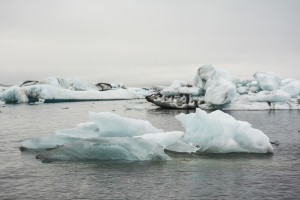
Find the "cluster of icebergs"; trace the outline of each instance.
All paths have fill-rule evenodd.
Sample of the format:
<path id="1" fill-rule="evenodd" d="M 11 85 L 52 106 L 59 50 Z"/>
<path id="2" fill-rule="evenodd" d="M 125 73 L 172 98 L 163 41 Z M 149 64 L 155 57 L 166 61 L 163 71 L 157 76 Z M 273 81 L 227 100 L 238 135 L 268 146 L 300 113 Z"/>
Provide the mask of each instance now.
<path id="1" fill-rule="evenodd" d="M 48 102 L 89 101 L 87 100 L 115 100 L 141 98 L 145 98 L 149 101 L 161 107 L 172 108 L 192 108 L 211 109 L 234 110 L 258 110 L 281 109 L 300 109 L 300 80 L 290 79 L 292 78 L 282 79 L 274 73 L 270 72 L 256 72 L 253 79 L 239 79 L 233 76 L 228 72 L 211 65 L 204 65 L 198 69 L 193 85 L 186 82 L 176 80 L 168 87 L 154 89 L 159 91 L 154 92 L 145 88 L 127 88 L 121 84 L 112 84 L 102 83 L 94 84 L 77 78 L 69 79 L 54 77 L 50 77 L 40 81 L 27 81 L 19 86 L 6 87 L 0 86 L 0 101 L 7 103 Z"/>
<path id="2" fill-rule="evenodd" d="M 268 137 L 261 131 L 253 128 L 249 123 L 242 121 L 238 121 L 229 115 L 218 110 L 208 114 L 201 109 L 197 109 L 195 113 L 191 114 L 180 114 L 175 117 L 185 126 L 186 132 L 176 131 L 166 132 L 153 126 L 150 122 L 143 120 L 131 119 L 107 112 L 97 113 L 90 112 L 89 117 L 93 121 L 79 124 L 75 128 L 59 131 L 53 136 L 24 140 L 20 150 L 38 152 L 37 158 L 44 162 L 61 161 L 114 160 L 126 160 L 130 161 L 145 160 L 167 160 L 172 159 L 173 153 L 190 154 L 217 153 L 229 153 L 233 152 L 242 153 L 272 153 L 273 149 Z"/>
<path id="3" fill-rule="evenodd" d="M 204 65 L 198 69 L 193 85 L 188 84 L 184 81 L 175 80 L 172 85 L 163 89 L 157 93 L 147 96 L 146 99 L 150 102 L 162 107 L 177 108 L 194 108 L 198 107 L 204 109 L 240 110 L 256 110 L 279 109 L 300 109 L 300 80 L 296 80 L 290 78 L 282 80 L 279 76 L 271 72 L 256 72 L 253 80 L 237 79 L 228 72 L 211 65 Z"/>
<path id="4" fill-rule="evenodd" d="M 113 100 L 130 99 L 137 98 L 136 93 L 125 88 L 124 85 L 118 84 L 110 85 L 112 84 L 102 83 L 95 84 L 76 78 L 68 79 L 56 77 L 49 77 L 41 81 L 26 81 L 19 86 L 14 86 L 7 88 L 0 89 L 0 100 L 9 103 L 16 103 L 39 102 L 58 102 L 77 101 L 100 100 Z"/>

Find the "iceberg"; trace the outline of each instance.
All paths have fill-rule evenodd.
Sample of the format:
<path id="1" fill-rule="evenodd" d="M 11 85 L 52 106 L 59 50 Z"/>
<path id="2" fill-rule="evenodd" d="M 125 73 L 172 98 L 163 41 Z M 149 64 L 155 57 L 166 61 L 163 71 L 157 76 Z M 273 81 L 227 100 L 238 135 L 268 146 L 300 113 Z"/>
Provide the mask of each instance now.
<path id="1" fill-rule="evenodd" d="M 207 89 L 205 94 L 204 99 L 206 103 L 218 106 L 220 105 L 224 105 L 232 101 L 236 95 L 236 88 L 234 84 L 222 78 L 219 78 L 219 79 L 210 85 Z"/>
<path id="2" fill-rule="evenodd" d="M 224 70 L 222 70 L 210 64 L 209 65 L 205 65 L 199 68 L 195 78 L 194 80 L 194 84 L 204 91 L 205 91 L 204 99 L 206 103 L 212 104 L 215 105 L 223 105 L 231 101 L 236 95 L 236 88 L 234 84 L 232 83 L 236 80 L 235 79 L 230 73 Z"/>
<path id="3" fill-rule="evenodd" d="M 235 82 L 236 80 L 236 78 L 227 71 L 219 68 L 211 64 L 206 64 L 199 68 L 196 75 L 194 79 L 194 85 L 205 90 L 216 80 L 221 77 L 226 80 L 230 81 L 231 82 Z"/>
<path id="4" fill-rule="evenodd" d="M 223 110 L 262 110 L 285 109 L 300 109 L 300 102 L 297 100 L 300 94 L 300 80 L 291 79 L 291 78 L 281 80 L 281 78 L 276 74 L 272 72 L 257 72 L 252 76 L 256 79 L 238 79 L 236 78 L 228 72 L 213 65 L 209 64 L 199 68 L 194 79 L 194 84 L 189 84 L 184 81 L 175 80 L 172 85 L 145 97 L 147 101 L 164 108 L 189 109 L 202 108 L 200 109 L 214 110 L 218 109 Z"/>
<path id="5" fill-rule="evenodd" d="M 198 146 L 199 148 L 198 152 L 217 153 L 230 153 L 235 152 L 246 153 L 269 153 L 274 152 L 268 137 L 261 131 L 253 128 L 248 122 L 235 120 L 233 117 L 219 110 L 212 112 L 208 114 L 204 111 L 198 108 L 195 113 L 189 114 L 184 114 L 182 113 L 176 116 L 176 119 L 178 119 L 186 129 L 186 134 L 183 139 L 186 143 L 191 144 L 194 146 Z"/>
<path id="6" fill-rule="evenodd" d="M 246 122 L 236 120 L 231 116 L 220 111 L 216 111 L 209 114 L 202 110 L 196 108 L 196 113 L 190 114 L 180 114 L 175 117 L 185 126 L 186 132 L 176 131 L 166 132 L 153 126 L 150 122 L 144 120 L 132 119 L 124 117 L 109 112 L 95 113 L 90 112 L 89 115 L 92 121 L 78 124 L 75 128 L 57 131 L 55 135 L 51 136 L 30 139 L 23 141 L 20 150 L 25 151 L 37 152 L 37 158 L 44 162 L 61 161 L 119 160 L 128 161 L 157 160 L 167 160 L 172 159 L 173 155 L 180 154 L 226 153 L 269 153 L 273 150 L 268 138 L 264 133 L 259 130 L 252 128 L 250 124 Z"/>
<path id="7" fill-rule="evenodd" d="M 89 112 L 89 116 L 92 121 L 78 124 L 75 128 L 57 131 L 54 136 L 50 136 L 30 139 L 23 141 L 20 149 L 23 151 L 27 151 L 38 152 L 37 158 L 42 160 L 44 162 L 61 161 L 100 160 L 125 160 L 129 161 L 144 160 L 167 160 L 171 158 L 168 155 L 164 153 L 163 145 L 173 144 L 178 138 L 183 136 L 184 133 L 180 132 L 166 132 L 153 126 L 150 122 L 139 119 L 132 119 L 120 116 L 116 114 L 107 112 L 97 113 Z"/>
<path id="8" fill-rule="evenodd" d="M 99 128 L 100 136 L 107 137 L 129 137 L 141 135 L 148 133 L 160 133 L 164 131 L 162 130 L 157 128 L 152 125 L 149 121 L 138 119 L 133 119 L 119 116 L 119 115 L 113 113 L 107 112 L 96 113 L 90 112 L 89 115 L 92 120 L 94 120 Z"/>
<path id="9" fill-rule="evenodd" d="M 149 142 L 139 138 L 107 138 L 102 138 L 84 139 L 73 142 L 65 143 L 64 145 L 49 151 L 45 151 L 37 155 L 37 159 L 41 159 L 43 162 L 64 161 L 92 161 L 96 160 L 101 161 L 109 161 L 124 160 L 128 161 L 155 160 L 167 160 L 171 158 L 165 154 L 162 147 L 154 143 Z"/>
<path id="10" fill-rule="evenodd" d="M 285 92 L 287 93 L 293 98 L 297 97 L 300 93 L 300 80 L 290 79 L 284 79 L 284 81 L 283 79 L 281 83 L 281 87 L 280 89 Z"/>
<path id="11" fill-rule="evenodd" d="M 249 101 L 260 102 L 286 102 L 290 100 L 291 99 L 291 95 L 286 92 L 285 92 L 282 90 L 275 90 L 273 91 L 261 91 L 254 95 L 248 97 Z"/>
<path id="12" fill-rule="evenodd" d="M 43 99 L 45 103 L 80 101 L 103 100 L 119 100 L 132 99 L 137 98 L 137 94 L 132 91 L 126 89 L 120 88 L 113 89 L 109 84 L 99 83 L 95 85 L 86 81 L 75 78 L 73 79 L 66 79 L 55 77 L 50 77 L 40 81 L 27 81 L 19 86 L 13 86 L 5 90 L 0 96 L 0 100 L 1 100 L 7 103 L 18 103 L 37 102 L 41 99 Z"/>
<path id="13" fill-rule="evenodd" d="M 14 86 L 11 87 L 3 92 L 0 96 L 0 100 L 5 102 L 8 103 L 23 103 L 28 102 L 28 98 L 24 90 L 23 91 L 20 87 Z"/>
<path id="14" fill-rule="evenodd" d="M 262 90 L 271 91 L 279 89 L 280 87 L 281 78 L 276 74 L 272 72 L 256 72 L 254 75 L 254 77 L 258 83 L 260 87 Z"/>

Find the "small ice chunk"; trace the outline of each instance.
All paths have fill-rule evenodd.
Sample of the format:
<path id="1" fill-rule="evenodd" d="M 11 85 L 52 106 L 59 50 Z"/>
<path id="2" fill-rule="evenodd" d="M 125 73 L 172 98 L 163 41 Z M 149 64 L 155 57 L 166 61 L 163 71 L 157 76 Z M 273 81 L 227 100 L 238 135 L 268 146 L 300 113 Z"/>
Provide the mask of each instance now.
<path id="1" fill-rule="evenodd" d="M 251 84 L 251 86 L 258 86 L 258 82 L 256 81 L 252 81 Z"/>
<path id="2" fill-rule="evenodd" d="M 242 94 L 248 94 L 249 90 L 250 89 L 244 86 L 239 87 L 237 89 L 237 93 Z"/>
<path id="3" fill-rule="evenodd" d="M 251 86 L 249 90 L 251 91 L 249 92 L 256 93 L 261 90 L 260 89 L 258 86 Z"/>

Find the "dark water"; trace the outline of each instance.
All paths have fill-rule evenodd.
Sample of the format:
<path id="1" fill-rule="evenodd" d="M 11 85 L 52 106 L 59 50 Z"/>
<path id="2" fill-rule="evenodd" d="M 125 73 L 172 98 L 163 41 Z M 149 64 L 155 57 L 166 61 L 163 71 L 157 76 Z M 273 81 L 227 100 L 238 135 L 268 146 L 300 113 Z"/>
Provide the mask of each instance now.
<path id="1" fill-rule="evenodd" d="M 279 140 L 280 144 L 272 155 L 238 154 L 216 155 L 208 155 L 191 158 L 185 157 L 177 158 L 171 161 L 153 162 L 111 162 L 75 163 L 66 162 L 42 163 L 31 154 L 20 152 L 18 148 L 23 140 L 46 135 L 52 135 L 54 131 L 73 127 L 77 124 L 88 121 L 88 111 L 111 111 L 127 117 L 147 119 L 155 126 L 169 131 L 176 130 L 183 130 L 180 124 L 173 117 L 182 111 L 153 109 L 150 105 L 142 100 L 129 101 L 93 102 L 48 104 L 29 106 L 31 105 L 6 105 L 0 109 L 0 199 L 299 199 L 300 193 L 300 132 L 300 111 L 242 111 L 228 112 L 237 119 L 249 121 L 255 128 L 261 129 L 268 135 L 271 141 Z M 149 108 L 141 111 L 125 109 L 124 105 L 131 107 L 137 105 Z"/>

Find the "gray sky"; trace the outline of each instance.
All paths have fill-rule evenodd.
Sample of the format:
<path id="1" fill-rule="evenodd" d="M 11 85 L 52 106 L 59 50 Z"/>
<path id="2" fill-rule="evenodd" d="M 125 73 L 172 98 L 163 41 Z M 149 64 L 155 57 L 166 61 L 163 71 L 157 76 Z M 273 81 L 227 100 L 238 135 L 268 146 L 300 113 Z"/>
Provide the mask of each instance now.
<path id="1" fill-rule="evenodd" d="M 127 85 L 144 85 L 169 84 L 175 79 L 192 81 L 198 67 L 210 62 L 224 68 L 241 77 L 250 77 L 257 71 L 272 71 L 282 76 L 300 79 L 300 0 L 294 0 L 146 0 L 35 0 L 0 0 L 0 83 L 6 83 L 15 84 L 27 79 L 41 79 L 53 75 L 64 77 L 76 77 L 95 82 L 121 82 Z"/>

